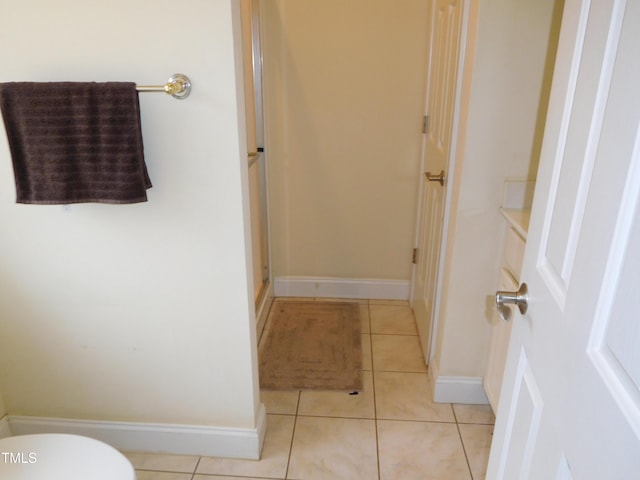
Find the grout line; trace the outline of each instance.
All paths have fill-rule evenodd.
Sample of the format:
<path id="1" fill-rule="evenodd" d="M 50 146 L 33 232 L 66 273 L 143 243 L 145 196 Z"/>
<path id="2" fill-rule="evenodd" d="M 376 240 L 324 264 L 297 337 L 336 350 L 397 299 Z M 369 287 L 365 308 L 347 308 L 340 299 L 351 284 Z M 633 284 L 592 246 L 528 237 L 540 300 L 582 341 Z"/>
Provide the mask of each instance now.
<path id="1" fill-rule="evenodd" d="M 415 423 L 428 424 L 451 425 L 456 423 L 454 422 L 449 422 L 442 420 L 424 420 L 418 419 L 396 418 L 385 418 L 383 417 L 378 420 L 387 421 L 402 423 Z"/>
<path id="2" fill-rule="evenodd" d="M 297 417 L 306 418 L 311 418 L 315 419 L 322 418 L 330 419 L 349 420 L 375 420 L 375 417 L 366 417 L 350 416 L 328 415 L 318 415 L 306 414 L 302 414 Z"/>
<path id="3" fill-rule="evenodd" d="M 473 480 L 473 472 L 472 472 L 468 454 L 467 449 L 463 440 L 460 428 L 460 424 L 456 414 L 455 409 L 452 402 L 451 407 L 455 421 L 456 426 L 462 447 L 465 458 L 466 463 L 469 471 L 470 477 Z"/>
<path id="4" fill-rule="evenodd" d="M 296 405 L 295 417 L 299 415 L 299 408 L 301 401 L 301 396 L 302 390 L 298 390 L 298 397 Z"/>
<path id="5" fill-rule="evenodd" d="M 464 443 L 460 429 L 460 425 L 456 422 L 456 426 L 460 440 L 467 465 L 469 471 L 470 477 L 473 480 L 473 472 L 472 472 L 468 454 L 467 453 L 467 449 Z"/>
<path id="6" fill-rule="evenodd" d="M 367 303 L 367 311 L 369 327 L 369 338 L 371 358 L 372 393 L 374 408 L 374 424 L 376 447 L 376 455 L 378 479 L 379 480 L 381 479 L 380 452 L 380 448 L 378 430 L 378 418 L 375 388 L 375 372 L 373 356 L 374 355 L 373 348 L 371 316 L 371 305 L 370 300 Z"/>
<path id="7" fill-rule="evenodd" d="M 290 441 L 289 450 L 286 468 L 285 473 L 284 479 L 288 478 L 291 459 L 297 423 L 300 403 L 301 397 L 301 392 L 302 391 L 298 390 L 298 396 L 294 418 L 294 423 Z"/>
<path id="8" fill-rule="evenodd" d="M 199 464 L 202 458 L 202 456 L 199 456 L 197 461 L 193 472 L 191 478 L 191 480 L 194 480 L 195 478 L 196 473 L 199 466 Z"/>

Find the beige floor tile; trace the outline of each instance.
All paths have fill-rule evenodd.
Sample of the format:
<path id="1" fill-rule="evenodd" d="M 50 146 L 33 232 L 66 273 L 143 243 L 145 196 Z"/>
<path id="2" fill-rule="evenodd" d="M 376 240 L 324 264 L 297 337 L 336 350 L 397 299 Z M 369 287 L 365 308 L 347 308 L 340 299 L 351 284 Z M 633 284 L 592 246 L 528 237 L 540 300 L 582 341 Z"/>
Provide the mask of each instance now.
<path id="1" fill-rule="evenodd" d="M 382 335 L 372 334 L 372 349 L 373 365 L 374 371 L 394 371 L 417 372 L 426 372 L 427 368 L 423 356 L 420 345 L 418 336 L 400 335 Z"/>
<path id="2" fill-rule="evenodd" d="M 484 480 L 485 478 L 491 443 L 492 439 L 493 425 L 460 424 L 459 427 L 463 443 L 474 480 Z"/>
<path id="3" fill-rule="evenodd" d="M 454 404 L 453 406 L 457 421 L 460 423 L 479 424 L 493 425 L 495 422 L 495 416 L 490 405 L 478 405 Z"/>
<path id="4" fill-rule="evenodd" d="M 371 333 L 378 334 L 395 334 L 418 335 L 416 324 L 412 309 L 407 305 L 370 305 Z"/>
<path id="5" fill-rule="evenodd" d="M 274 478 L 285 478 L 293 431 L 295 417 L 284 415 L 268 415 L 267 424 L 267 431 L 261 459 L 257 460 L 248 460 L 202 457 L 195 473 L 206 474 Z"/>
<path id="6" fill-rule="evenodd" d="M 364 390 L 356 395 L 351 395 L 347 392 L 317 391 L 301 391 L 298 415 L 356 418 L 375 418 L 375 414 L 373 390 L 373 373 L 365 370 L 363 378 Z"/>
<path id="7" fill-rule="evenodd" d="M 281 391 L 261 390 L 261 401 L 265 404 L 266 410 L 268 414 L 276 414 L 295 415 L 297 411 L 299 396 L 299 390 Z"/>
<path id="8" fill-rule="evenodd" d="M 370 333 L 370 313 L 368 304 L 360 304 L 359 307 L 359 311 L 361 323 L 361 333 Z"/>
<path id="9" fill-rule="evenodd" d="M 165 472 L 143 471 L 136 471 L 136 480 L 192 480 L 192 473 L 175 473 Z"/>
<path id="10" fill-rule="evenodd" d="M 432 393 L 429 387 L 427 375 L 419 373 L 389 372 L 374 372 L 375 385 L 376 417 L 380 419 L 405 420 L 444 422 L 455 422 L 451 404 L 443 403 L 436 403 L 432 401 Z"/>
<path id="11" fill-rule="evenodd" d="M 195 475 L 192 480 L 285 480 L 284 477 L 280 478 L 252 477 L 223 476 L 219 476 L 217 475 L 213 476 L 207 475 Z"/>
<path id="12" fill-rule="evenodd" d="M 162 454 L 134 452 L 123 452 L 136 470 L 149 470 L 166 472 L 185 473 L 193 473 L 199 460 L 199 456 Z"/>
<path id="13" fill-rule="evenodd" d="M 373 369 L 372 358 L 371 342 L 371 338 L 369 334 L 361 334 L 361 343 L 363 358 L 363 370 L 367 371 L 371 371 Z"/>
<path id="14" fill-rule="evenodd" d="M 379 448 L 380 474 L 380 480 L 442 480 L 446 479 L 457 480 L 470 480 L 471 478 L 457 428 L 455 424 L 379 420 L 377 424 Z"/>
<path id="15" fill-rule="evenodd" d="M 332 479 L 369 480 L 377 478 L 376 443 L 375 420 L 311 417 L 298 417 L 295 432 L 287 478 L 298 480 L 323 480 Z"/>

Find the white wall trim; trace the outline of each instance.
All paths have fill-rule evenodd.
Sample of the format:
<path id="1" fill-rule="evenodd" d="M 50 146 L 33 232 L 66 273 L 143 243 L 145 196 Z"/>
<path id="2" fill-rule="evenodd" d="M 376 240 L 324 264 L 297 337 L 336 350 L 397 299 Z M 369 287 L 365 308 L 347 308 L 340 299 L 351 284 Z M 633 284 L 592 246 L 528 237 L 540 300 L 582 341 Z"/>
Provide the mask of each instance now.
<path id="1" fill-rule="evenodd" d="M 11 435 L 11 430 L 9 426 L 8 416 L 6 414 L 4 417 L 0 419 L 0 439 L 8 437 L 12 436 Z"/>
<path id="2" fill-rule="evenodd" d="M 263 329 L 267 319 L 273 299 L 274 294 L 273 291 L 273 284 L 270 281 L 265 287 L 265 291 L 260 300 L 256 313 L 257 331 L 258 339 Z"/>
<path id="3" fill-rule="evenodd" d="M 483 377 L 449 376 L 439 376 L 437 364 L 433 360 L 429 366 L 429 381 L 433 394 L 433 401 L 439 403 L 479 404 L 482 405 L 489 404 L 483 385 Z"/>
<path id="4" fill-rule="evenodd" d="M 252 429 L 190 425 L 100 421 L 67 419 L 46 417 L 8 416 L 9 432 L 14 435 L 49 433 L 64 433 L 81 435 L 97 439 L 122 450 L 210 456 L 249 459 L 259 459 L 266 431 L 266 412 L 264 404 L 260 404 L 257 428 Z"/>
<path id="5" fill-rule="evenodd" d="M 327 277 L 302 277 L 289 276 L 287 277 L 274 277 L 274 297 L 311 297 L 356 298 L 408 300 L 410 282 L 406 280 L 364 279 L 339 278 Z"/>

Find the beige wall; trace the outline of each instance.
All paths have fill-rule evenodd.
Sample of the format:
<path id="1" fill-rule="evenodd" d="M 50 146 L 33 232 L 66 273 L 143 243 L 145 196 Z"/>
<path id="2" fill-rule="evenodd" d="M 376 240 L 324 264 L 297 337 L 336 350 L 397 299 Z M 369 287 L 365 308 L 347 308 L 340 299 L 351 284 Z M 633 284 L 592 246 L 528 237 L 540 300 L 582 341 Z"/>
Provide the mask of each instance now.
<path id="1" fill-rule="evenodd" d="M 4 3 L 0 20 L 0 81 L 119 80 L 161 85 L 174 72 L 186 73 L 193 81 L 193 93 L 183 102 L 155 92 L 140 94 L 146 160 L 153 184 L 148 203 L 124 206 L 81 204 L 68 207 L 16 205 L 10 157 L 4 134 L 0 136 L 0 367 L 0 388 L 9 414 L 104 420 L 172 423 L 255 428 L 258 405 L 256 346 L 248 233 L 246 153 L 241 82 L 238 73 L 239 20 L 236 1 L 186 0 L 178 4 L 148 0 L 112 0 L 108 2 L 28 0 Z"/>
<path id="2" fill-rule="evenodd" d="M 470 66 L 472 75 L 467 86 L 470 99 L 465 135 L 459 144 L 450 224 L 451 232 L 448 239 L 442 305 L 434 360 L 440 375 L 478 377 L 484 376 L 489 343 L 490 327 L 488 317 L 495 311 L 490 299 L 497 289 L 504 223 L 499 211 L 502 199 L 504 181 L 510 179 L 535 179 L 539 143 L 549 85 L 549 72 L 545 72 L 554 1 L 516 2 L 509 0 L 474 2 L 479 8 L 474 64 Z"/>
<path id="3" fill-rule="evenodd" d="M 266 146 L 269 162 L 270 211 L 273 275 L 410 280 L 415 226 L 424 93 L 427 33 L 427 3 L 422 0 L 349 0 L 273 0 L 263 3 L 265 96 L 267 117 Z"/>

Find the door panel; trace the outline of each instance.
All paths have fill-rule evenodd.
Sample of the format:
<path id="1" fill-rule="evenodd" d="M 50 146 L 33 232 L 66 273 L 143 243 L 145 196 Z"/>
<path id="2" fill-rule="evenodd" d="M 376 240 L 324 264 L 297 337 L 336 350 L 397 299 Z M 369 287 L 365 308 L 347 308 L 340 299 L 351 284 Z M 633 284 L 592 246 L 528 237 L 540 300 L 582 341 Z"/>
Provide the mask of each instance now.
<path id="1" fill-rule="evenodd" d="M 640 384 L 640 325 L 638 321 L 640 273 L 640 91 L 640 64 L 636 50 L 640 42 L 640 0 L 595 2 L 581 0 L 566 0 L 561 35 L 522 276 L 529 287 L 529 311 L 514 318 L 506 369 L 487 475 L 491 479 L 587 478 L 592 479 L 637 478 L 640 467 Z M 532 415 L 518 413 L 525 375 L 520 374 L 525 357 L 531 385 L 537 385 L 539 425 L 536 435 L 531 435 Z M 523 464 L 523 470 L 509 470 L 515 464 Z M 512 445 L 521 445 L 521 451 L 514 450 Z"/>
<path id="2" fill-rule="evenodd" d="M 445 200 L 446 172 L 451 152 L 452 132 L 454 125 L 461 31 L 463 23 L 464 2 L 460 0 L 432 0 L 430 14 L 431 29 L 429 69 L 426 98 L 426 109 L 428 118 L 423 160 L 424 170 L 435 176 L 442 172 L 445 177 L 444 186 L 436 181 L 429 181 L 425 173 L 422 187 L 418 226 L 418 256 L 413 285 L 412 301 L 425 360 L 429 360 L 429 350 L 437 296 Z"/>
<path id="3" fill-rule="evenodd" d="M 640 434 L 640 334 L 637 309 L 639 305 L 637 288 L 640 284 L 640 256 L 637 252 L 640 241 L 640 164 L 640 134 L 637 134 L 631 166 L 621 205 L 609 259 L 603 282 L 604 286 L 601 295 L 590 340 L 590 357 L 604 384 L 612 391 L 622 413 L 636 432 Z"/>
<path id="4" fill-rule="evenodd" d="M 417 259 L 416 274 L 414 285 L 414 297 L 413 306 L 418 328 L 423 353 L 428 363 L 429 357 L 429 350 L 431 339 L 431 327 L 433 322 L 434 306 L 436 301 L 438 273 L 444 204 L 443 186 L 425 180 L 425 184 L 423 188 L 421 211 L 422 215 L 421 222 L 419 255 Z"/>
<path id="5" fill-rule="evenodd" d="M 515 382 L 515 395 L 512 402 L 508 428 L 509 436 L 506 443 L 508 451 L 506 463 L 504 469 L 504 478 L 512 479 L 527 478 L 531 463 L 531 453 L 538 435 L 543 404 L 539 388 L 524 350 L 520 350 Z"/>
<path id="6" fill-rule="evenodd" d="M 551 219 L 543 232 L 542 244 L 545 252 L 543 259 L 548 277 L 548 285 L 553 285 L 556 298 L 563 303 L 570 277 L 583 218 L 586 198 L 593 172 L 593 162 L 597 145 L 595 136 L 590 136 L 590 132 L 597 127 L 601 119 L 603 97 L 601 93 L 607 88 L 607 78 L 602 78 L 598 71 L 598 64 L 603 61 L 604 48 L 601 36 L 606 34 L 606 22 L 610 19 L 612 7 L 608 2 L 598 2 L 589 9 L 583 9 L 578 18 L 575 54 L 580 54 L 586 50 L 590 54 L 574 64 L 571 71 L 569 95 L 566 102 L 565 121 L 559 145 L 562 145 L 563 152 L 557 156 L 550 197 L 549 208 Z M 591 31 L 604 30 L 599 36 L 586 37 L 588 23 Z M 570 161 L 577 158 L 582 161 Z"/>

